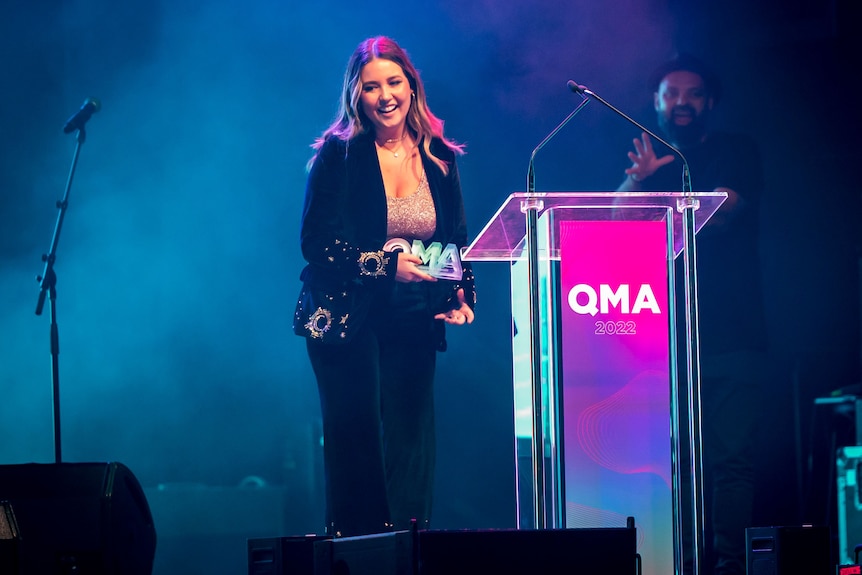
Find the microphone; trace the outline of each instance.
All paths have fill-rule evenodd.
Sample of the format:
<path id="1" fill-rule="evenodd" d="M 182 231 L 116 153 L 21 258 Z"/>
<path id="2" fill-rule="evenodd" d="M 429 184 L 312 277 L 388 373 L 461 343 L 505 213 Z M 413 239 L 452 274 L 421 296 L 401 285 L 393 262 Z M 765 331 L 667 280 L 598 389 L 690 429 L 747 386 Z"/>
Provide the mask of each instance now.
<path id="1" fill-rule="evenodd" d="M 572 92 L 580 94 L 585 94 L 586 87 L 578 85 L 577 83 L 572 80 L 567 80 L 567 86 Z"/>
<path id="2" fill-rule="evenodd" d="M 101 104 L 99 100 L 94 98 L 88 98 L 77 112 L 69 118 L 64 126 L 63 131 L 66 134 L 70 133 L 76 130 L 82 130 L 92 114 L 98 112 L 101 108 Z"/>
<path id="3" fill-rule="evenodd" d="M 682 187 L 684 192 L 692 192 L 689 164 L 683 153 L 677 148 L 635 120 L 630 117 L 584 86 L 578 84 L 572 80 L 568 80 L 567 85 L 571 91 L 584 97 L 590 97 L 594 98 L 617 114 L 636 126 L 667 147 L 680 157 L 683 163 Z"/>
<path id="4" fill-rule="evenodd" d="M 552 138 L 589 102 L 589 98 L 581 92 L 580 94 L 583 99 L 581 103 L 549 134 L 538 144 L 531 154 L 529 162 L 527 178 L 527 191 L 531 193 L 535 192 L 534 173 L 534 159 L 538 151 Z"/>

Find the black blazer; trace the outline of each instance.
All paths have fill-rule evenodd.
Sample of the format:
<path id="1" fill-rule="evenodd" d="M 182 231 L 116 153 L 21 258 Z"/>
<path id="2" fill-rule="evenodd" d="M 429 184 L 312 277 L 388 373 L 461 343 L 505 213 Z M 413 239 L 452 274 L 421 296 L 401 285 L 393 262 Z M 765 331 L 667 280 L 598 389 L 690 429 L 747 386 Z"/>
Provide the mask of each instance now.
<path id="1" fill-rule="evenodd" d="M 365 319 L 372 305 L 392 290 L 397 262 L 397 254 L 381 251 L 387 239 L 387 206 L 383 181 L 372 134 L 362 134 L 347 142 L 331 137 L 322 146 L 312 165 L 307 182 L 301 225 L 301 251 L 307 263 L 300 276 L 303 283 L 294 317 L 294 330 L 296 334 L 326 342 L 347 342 Z M 446 175 L 429 159 L 420 145 L 420 152 L 436 210 L 437 228 L 429 242 L 454 243 L 459 249 L 467 244 L 466 221 L 455 154 L 439 139 L 430 142 L 433 153 L 447 163 L 450 172 Z M 464 275 L 460 281 L 438 280 L 429 291 L 434 295 L 433 314 L 459 307 L 456 291 L 464 287 L 466 301 L 472 308 L 475 304 L 475 290 L 472 270 L 469 262 L 463 262 Z M 439 321 L 441 327 L 438 348 L 445 349 L 443 322 Z"/>

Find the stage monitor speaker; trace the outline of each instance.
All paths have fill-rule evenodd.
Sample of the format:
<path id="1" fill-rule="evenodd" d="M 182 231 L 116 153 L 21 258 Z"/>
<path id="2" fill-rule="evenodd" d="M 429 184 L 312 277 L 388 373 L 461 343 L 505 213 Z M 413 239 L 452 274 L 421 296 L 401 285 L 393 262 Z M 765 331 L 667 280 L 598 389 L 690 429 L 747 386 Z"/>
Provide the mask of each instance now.
<path id="1" fill-rule="evenodd" d="M 830 575 L 835 571 L 831 559 L 831 542 L 830 531 L 827 526 L 780 526 L 778 527 L 746 528 L 746 549 L 747 575 Z"/>
<path id="2" fill-rule="evenodd" d="M 332 561 L 332 537 L 324 535 L 313 535 L 268 538 L 251 538 L 247 540 L 248 562 L 248 575 L 312 575 L 330 572 Z"/>
<path id="3" fill-rule="evenodd" d="M 323 536 L 289 537 L 248 540 L 249 575 L 486 575 L 511 574 L 516 575 L 571 574 L 634 575 L 640 572 L 640 559 L 637 553 L 636 529 L 632 526 L 624 528 L 569 529 L 549 530 L 433 530 L 401 531 L 384 534 L 331 539 Z"/>
<path id="4" fill-rule="evenodd" d="M 473 575 L 477 573 L 530 575 L 547 573 L 566 574 L 632 575 L 639 573 L 636 534 L 635 527 L 621 528 L 591 528 L 536 530 L 494 530 L 462 531 L 432 530 L 419 532 L 418 553 L 419 573 L 423 575 Z"/>
<path id="5" fill-rule="evenodd" d="M 12 512 L 16 524 L 15 549 L 17 557 L 17 570 L 9 574 L 26 575 L 35 574 L 151 575 L 155 553 L 156 532 L 143 490 L 131 471 L 121 463 L 85 463 L 25 464 L 0 466 L 0 499 Z"/>

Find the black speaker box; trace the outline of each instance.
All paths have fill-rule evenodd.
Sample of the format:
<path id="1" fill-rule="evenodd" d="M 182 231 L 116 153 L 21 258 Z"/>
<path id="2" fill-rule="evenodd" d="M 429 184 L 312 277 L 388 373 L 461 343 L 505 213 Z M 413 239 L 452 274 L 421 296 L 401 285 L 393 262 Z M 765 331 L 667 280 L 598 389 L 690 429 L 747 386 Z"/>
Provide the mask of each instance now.
<path id="1" fill-rule="evenodd" d="M 8 501 L 0 501 L 0 573 L 5 574 L 15 574 L 19 572 L 18 559 L 18 544 L 19 536 L 17 524 L 11 505 Z"/>
<path id="2" fill-rule="evenodd" d="M 830 531 L 827 526 L 779 526 L 777 527 L 759 527 L 746 529 L 746 549 L 747 575 L 832 575 L 834 567 L 831 558 L 831 540 Z"/>
<path id="3" fill-rule="evenodd" d="M 332 562 L 332 537 L 320 535 L 306 535 L 269 538 L 252 538 L 247 540 L 248 575 L 302 575 L 329 572 Z"/>
<path id="4" fill-rule="evenodd" d="M 632 528 L 561 529 L 539 530 L 420 531 L 417 551 L 418 555 L 419 572 L 423 575 L 473 575 L 477 573 L 538 575 L 547 573 L 560 574 L 634 575 L 637 571 L 636 530 Z"/>
<path id="5" fill-rule="evenodd" d="M 14 545 L 18 575 L 68 573 L 103 575 L 151 575 L 156 545 L 156 532 L 144 493 L 131 471 L 121 463 L 83 463 L 27 464 L 0 466 L 0 499 L 14 515 L 16 529 Z"/>
<path id="6" fill-rule="evenodd" d="M 621 528 L 534 530 L 431 530 L 407 531 L 358 537 L 332 538 L 319 536 L 274 538 L 249 540 L 249 575 L 443 575 L 510 574 L 517 575 L 570 574 L 634 575 L 639 573 L 639 559 L 636 549 L 636 528 Z"/>

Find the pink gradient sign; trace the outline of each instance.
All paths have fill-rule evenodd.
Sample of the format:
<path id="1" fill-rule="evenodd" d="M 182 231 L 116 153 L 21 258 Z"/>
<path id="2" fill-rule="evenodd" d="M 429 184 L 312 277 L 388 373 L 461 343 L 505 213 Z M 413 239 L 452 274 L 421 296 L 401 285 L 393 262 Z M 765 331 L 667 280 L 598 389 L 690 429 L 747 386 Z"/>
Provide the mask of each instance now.
<path id="1" fill-rule="evenodd" d="M 673 573 L 673 531 L 671 479 L 670 372 L 670 326 L 669 271 L 673 259 L 668 247 L 670 235 L 667 221 L 560 221 L 563 437 L 564 490 L 566 509 L 566 527 L 621 526 L 629 515 L 634 517 L 638 531 L 638 549 L 643 558 L 644 575 Z"/>

